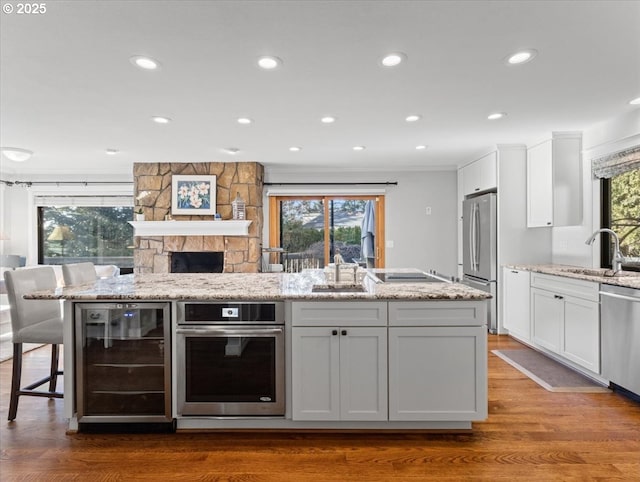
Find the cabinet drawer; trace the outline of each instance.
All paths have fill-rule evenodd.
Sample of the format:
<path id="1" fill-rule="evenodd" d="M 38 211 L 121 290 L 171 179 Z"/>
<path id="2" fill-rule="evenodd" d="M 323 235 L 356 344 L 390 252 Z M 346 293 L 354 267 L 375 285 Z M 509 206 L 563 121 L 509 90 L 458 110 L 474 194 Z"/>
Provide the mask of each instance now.
<path id="1" fill-rule="evenodd" d="M 386 326 L 387 322 L 387 302 L 365 302 L 347 301 L 345 302 L 296 302 L 292 303 L 292 322 L 293 326 Z"/>
<path id="2" fill-rule="evenodd" d="M 599 284 L 594 282 L 558 276 L 532 272 L 531 275 L 531 286 L 537 288 L 544 289 L 559 294 L 578 297 L 586 300 L 595 301 L 599 301 Z"/>
<path id="3" fill-rule="evenodd" d="M 417 302 L 389 302 L 389 326 L 463 326 L 484 325 L 487 321 L 487 301 L 431 301 Z"/>

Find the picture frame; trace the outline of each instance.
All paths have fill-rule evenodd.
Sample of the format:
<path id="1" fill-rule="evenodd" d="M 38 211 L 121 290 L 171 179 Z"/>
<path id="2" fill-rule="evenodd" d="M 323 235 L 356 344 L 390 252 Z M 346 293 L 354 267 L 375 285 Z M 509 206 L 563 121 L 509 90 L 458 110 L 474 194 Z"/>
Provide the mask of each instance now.
<path id="1" fill-rule="evenodd" d="M 174 215 L 215 215 L 216 211 L 216 175 L 172 175 L 171 212 Z"/>

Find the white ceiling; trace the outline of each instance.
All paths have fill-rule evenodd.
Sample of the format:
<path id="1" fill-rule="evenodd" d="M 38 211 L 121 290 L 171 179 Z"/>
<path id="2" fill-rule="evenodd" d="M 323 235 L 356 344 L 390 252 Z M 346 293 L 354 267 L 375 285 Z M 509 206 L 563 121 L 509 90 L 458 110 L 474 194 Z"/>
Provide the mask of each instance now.
<path id="1" fill-rule="evenodd" d="M 19 164 L 2 159 L 3 172 L 20 174 L 71 173 L 77 174 L 131 173 L 132 162 L 256 161 L 275 169 L 296 167 L 375 170 L 428 169 L 465 164 L 503 143 L 535 143 L 554 131 L 581 130 L 639 107 L 627 103 L 640 95 L 640 2 L 634 1 L 190 1 L 47 1 L 44 15 L 1 14 L 1 104 L 0 145 L 34 150 L 33 159 Z M 502 59 L 521 48 L 535 48 L 539 53 L 533 62 L 518 66 L 507 66 Z M 137 70 L 128 59 L 135 54 L 153 56 L 163 64 L 159 72 Z M 389 51 L 404 51 L 409 59 L 396 69 L 381 68 L 378 60 Z M 279 56 L 285 64 L 277 71 L 263 71 L 256 66 L 257 57 L 265 54 Z M 150 121 L 151 115 L 169 116 L 174 122 L 161 126 Z M 509 113 L 505 119 L 488 122 L 487 115 L 495 110 Z M 321 124 L 319 118 L 330 113 L 339 119 L 332 125 Z M 403 118 L 415 112 L 424 118 L 409 125 Z M 246 127 L 235 121 L 242 115 L 255 120 Z M 230 146 L 241 150 L 234 156 L 220 151 Z M 106 156 L 107 147 L 121 151 L 115 156 Z M 302 146 L 299 153 L 288 152 L 289 146 Z M 361 153 L 351 150 L 356 145 L 367 146 Z M 428 150 L 416 151 L 418 144 L 428 144 Z"/>

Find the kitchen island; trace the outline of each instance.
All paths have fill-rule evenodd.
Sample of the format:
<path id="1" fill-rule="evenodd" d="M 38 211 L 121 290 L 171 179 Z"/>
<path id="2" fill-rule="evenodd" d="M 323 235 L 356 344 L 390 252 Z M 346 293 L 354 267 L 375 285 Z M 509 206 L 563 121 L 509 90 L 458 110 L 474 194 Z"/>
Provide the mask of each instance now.
<path id="1" fill-rule="evenodd" d="M 72 348 L 65 351 L 65 415 L 70 419 L 70 431 L 79 429 L 77 371 L 85 341 L 79 343 L 82 312 L 97 320 L 104 311 L 89 308 L 112 304 L 120 310 L 130 306 L 129 315 L 135 316 L 139 309 L 165 303 L 168 309 L 165 345 L 171 347 L 166 373 L 168 378 L 165 418 L 173 420 L 178 430 L 241 429 L 323 430 L 469 430 L 473 421 L 484 420 L 487 415 L 486 293 L 460 284 L 443 281 L 382 283 L 370 271 L 358 285 L 327 283 L 323 270 L 309 270 L 302 273 L 216 274 L 159 274 L 127 275 L 86 285 L 32 294 L 31 299 L 65 299 L 65 345 Z M 260 306 L 267 304 L 282 306 L 282 383 L 284 394 L 283 412 L 277 415 L 243 415 L 230 411 L 209 413 L 200 406 L 193 414 L 183 409 L 185 369 L 183 352 L 189 344 L 187 336 L 179 333 L 188 313 L 210 308 L 228 310 L 231 318 L 241 316 L 245 305 Z M 249 338 L 236 333 L 237 345 L 225 347 L 228 358 L 240 359 Z M 113 350 L 122 340 L 112 341 L 104 334 L 104 351 Z M 132 336 L 139 337 L 145 333 L 135 329 Z M 145 417 L 131 417 L 132 421 L 142 422 Z M 269 397 L 259 397 L 268 404 L 273 400 Z M 99 415 L 87 420 L 100 421 Z"/>

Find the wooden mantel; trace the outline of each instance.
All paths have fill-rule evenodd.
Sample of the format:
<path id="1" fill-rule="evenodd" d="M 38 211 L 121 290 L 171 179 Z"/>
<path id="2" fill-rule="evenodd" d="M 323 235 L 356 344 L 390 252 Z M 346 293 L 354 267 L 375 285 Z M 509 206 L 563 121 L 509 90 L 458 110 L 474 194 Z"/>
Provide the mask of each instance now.
<path id="1" fill-rule="evenodd" d="M 216 236 L 247 236 L 249 226 L 252 220 L 219 220 L 215 221 L 128 221 L 134 228 L 134 236 L 188 236 L 193 235 Z"/>

